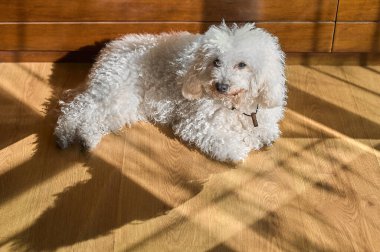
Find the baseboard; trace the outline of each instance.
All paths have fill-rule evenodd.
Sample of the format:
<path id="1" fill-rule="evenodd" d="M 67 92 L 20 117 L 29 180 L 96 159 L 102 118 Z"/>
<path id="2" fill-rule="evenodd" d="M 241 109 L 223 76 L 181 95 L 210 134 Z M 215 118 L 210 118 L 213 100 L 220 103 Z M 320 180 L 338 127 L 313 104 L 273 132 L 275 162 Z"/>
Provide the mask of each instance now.
<path id="1" fill-rule="evenodd" d="M 380 54 L 354 53 L 286 53 L 286 64 L 291 65 L 380 65 Z M 90 63 L 94 61 L 100 49 L 91 49 L 93 50 L 77 51 L 0 51 L 0 62 L 86 62 Z"/>

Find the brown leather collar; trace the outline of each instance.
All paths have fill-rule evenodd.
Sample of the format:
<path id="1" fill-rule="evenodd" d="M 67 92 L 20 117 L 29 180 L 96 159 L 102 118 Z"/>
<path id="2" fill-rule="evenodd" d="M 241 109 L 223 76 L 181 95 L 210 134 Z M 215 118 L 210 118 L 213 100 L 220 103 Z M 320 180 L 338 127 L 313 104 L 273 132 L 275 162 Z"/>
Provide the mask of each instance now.
<path id="1" fill-rule="evenodd" d="M 243 115 L 251 117 L 252 121 L 254 127 L 258 127 L 258 123 L 256 115 L 258 111 L 259 107 L 257 103 L 257 106 L 255 112 L 253 112 L 250 114 L 249 114 L 242 112 Z M 236 110 L 236 108 L 234 107 L 232 107 L 231 110 Z"/>

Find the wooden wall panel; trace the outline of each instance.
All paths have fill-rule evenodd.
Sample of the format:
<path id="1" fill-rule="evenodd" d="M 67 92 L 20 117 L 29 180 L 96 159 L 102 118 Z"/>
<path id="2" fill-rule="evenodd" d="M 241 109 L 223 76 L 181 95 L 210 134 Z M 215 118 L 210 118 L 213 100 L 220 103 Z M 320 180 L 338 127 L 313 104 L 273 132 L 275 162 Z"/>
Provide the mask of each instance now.
<path id="1" fill-rule="evenodd" d="M 81 49 L 93 49 L 91 46 L 120 36 L 126 33 L 158 33 L 164 31 L 177 31 L 184 30 L 192 32 L 202 32 L 208 28 L 209 23 L 193 22 L 175 23 L 171 22 L 165 23 L 149 23 L 145 22 L 141 23 L 125 23 L 118 22 L 114 23 L 27 23 L 21 24 L 17 23 L 5 24 L 0 24 L 0 28 L 4 39 L 0 40 L 0 46 L 1 50 L 22 50 L 71 51 Z M 330 51 L 334 24 L 332 22 L 324 23 L 258 23 L 257 26 L 262 27 L 273 33 L 279 37 L 283 49 L 288 52 L 302 52 L 315 51 L 326 52 Z"/>
<path id="2" fill-rule="evenodd" d="M 338 0 L 320 0 L 291 0 L 287 1 L 267 0 L 169 0 L 162 1 L 154 0 L 48 0 L 0 0 L 0 33 L 2 37 L 0 41 L 0 60 L 50 59 L 55 60 L 62 55 L 81 49 L 92 53 L 70 53 L 74 60 L 91 58 L 106 41 L 127 33 L 155 33 L 184 30 L 192 32 L 204 32 L 212 23 L 219 23 L 222 18 L 231 22 L 241 22 L 254 21 L 259 22 L 258 26 L 264 27 L 279 37 L 283 48 L 287 52 L 331 52 L 331 48 L 336 52 L 379 52 L 379 26 L 380 14 L 380 0 Z M 336 23 L 336 30 L 334 36 L 334 27 Z"/>
<path id="3" fill-rule="evenodd" d="M 335 35 L 333 48 L 333 52 L 380 52 L 380 23 L 370 22 L 359 23 L 347 22 L 338 22 L 336 25 Z"/>
<path id="4" fill-rule="evenodd" d="M 339 9 L 337 17 L 338 22 L 339 21 L 380 21 L 380 0 L 339 0 Z"/>
<path id="5" fill-rule="evenodd" d="M 270 32 L 278 36 L 282 47 L 284 51 L 289 52 L 330 52 L 331 50 L 333 33 L 334 29 L 334 22 L 325 22 L 317 23 L 319 22 L 307 23 L 293 23 L 260 23 L 256 25 L 266 29 Z"/>
<path id="6" fill-rule="evenodd" d="M 380 65 L 380 53 L 375 53 L 371 54 L 365 53 L 328 53 L 330 52 L 323 53 L 320 52 L 316 53 L 286 53 L 286 65 L 324 65 L 337 66 L 346 65 L 350 66 L 365 65 Z M 0 51 L 0 62 L 93 62 L 99 51 Z"/>
<path id="7" fill-rule="evenodd" d="M 0 62 L 93 62 L 98 54 L 99 50 L 91 50 L 87 51 L 0 51 Z"/>
<path id="8" fill-rule="evenodd" d="M 290 0 L 286 1 L 272 0 L 168 0 L 161 1 L 153 0 L 63 0 L 0 0 L 0 22 L 55 21 L 66 21 L 70 22 L 87 21 L 219 21 L 223 18 L 232 21 L 245 21 L 249 20 L 256 21 L 334 21 L 336 10 L 338 0 Z"/>

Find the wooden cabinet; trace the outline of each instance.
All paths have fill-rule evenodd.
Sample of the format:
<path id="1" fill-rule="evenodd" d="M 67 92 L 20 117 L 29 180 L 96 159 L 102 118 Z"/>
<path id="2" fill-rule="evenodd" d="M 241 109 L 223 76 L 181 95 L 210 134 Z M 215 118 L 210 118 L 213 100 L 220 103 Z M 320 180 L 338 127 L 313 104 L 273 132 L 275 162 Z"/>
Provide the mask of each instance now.
<path id="1" fill-rule="evenodd" d="M 3 50 L 20 51 L 62 51 L 87 50 L 98 49 L 97 44 L 119 36 L 126 33 L 153 33 L 185 30 L 193 32 L 201 32 L 206 30 L 209 24 L 205 24 L 200 22 L 172 23 L 149 22 L 127 23 L 120 23 L 62 23 L 58 24 L 52 23 L 34 23 L 23 25 L 18 25 L 12 24 L 2 25 L 2 33 L 7 35 L 6 39 L 0 41 L 0 45 Z M 333 24 L 327 23 L 303 23 L 275 22 L 273 23 L 258 23 L 257 26 L 264 28 L 278 36 L 285 51 L 291 52 L 308 51 L 330 51 L 333 29 Z M 20 37 L 19 34 L 26 35 Z"/>
<path id="2" fill-rule="evenodd" d="M 336 23 L 333 50 L 335 52 L 380 52 L 380 0 L 340 0 Z"/>
<path id="3" fill-rule="evenodd" d="M 357 51 L 362 52 L 379 51 L 378 39 L 379 33 L 379 24 L 380 0 L 338 0 L 320 0 L 290 0 L 286 1 L 270 0 L 171 0 L 164 1 L 150 0 L 62 0 L 15 0 L 11 2 L 7 0 L 0 0 L 0 31 L 2 35 L 0 42 L 0 60 L 30 60 L 47 59 L 55 60 L 66 53 L 80 50 L 94 54 L 104 42 L 127 33 L 155 33 L 185 30 L 196 33 L 205 31 L 209 25 L 219 23 L 223 18 L 228 22 L 256 22 L 258 26 L 266 29 L 279 37 L 283 49 L 287 52 L 346 52 Z"/>
<path id="4" fill-rule="evenodd" d="M 361 23 L 359 22 L 355 23 L 351 22 L 337 22 L 335 32 L 335 36 L 333 48 L 333 52 L 380 52 L 380 27 L 379 23 L 373 22 L 365 22 Z"/>
<path id="5" fill-rule="evenodd" d="M 344 21 L 359 22 L 367 21 L 378 22 L 380 19 L 380 0 L 339 0 L 339 9 L 337 15 L 337 21 L 340 22 Z"/>
<path id="6" fill-rule="evenodd" d="M 334 21 L 336 12 L 337 0 L 289 0 L 285 1 L 277 0 L 164 0 L 160 1 L 156 0 L 67 0 L 13 0 L 11 5 L 9 0 L 0 0 L 0 22 L 35 22 L 39 21 L 52 22 L 83 22 L 106 21 L 110 22 L 117 21 L 152 21 L 163 22 L 167 21 L 186 22 L 190 21 L 195 22 L 210 21 L 219 22 L 222 18 L 233 21 L 245 21 L 249 20 L 260 21 Z"/>

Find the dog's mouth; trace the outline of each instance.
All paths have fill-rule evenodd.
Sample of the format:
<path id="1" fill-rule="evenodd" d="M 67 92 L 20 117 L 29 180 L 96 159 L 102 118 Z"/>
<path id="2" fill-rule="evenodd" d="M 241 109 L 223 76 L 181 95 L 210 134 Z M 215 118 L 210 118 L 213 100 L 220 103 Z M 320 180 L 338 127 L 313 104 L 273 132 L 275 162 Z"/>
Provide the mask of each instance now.
<path id="1" fill-rule="evenodd" d="M 239 109 L 244 98 L 244 96 L 247 92 L 247 90 L 246 89 L 238 88 L 232 89 L 225 93 L 222 93 L 217 90 L 216 89 L 215 85 L 210 85 L 204 90 L 215 99 L 223 101 L 223 102 L 225 106 L 226 107 L 230 109 L 234 108 L 235 109 Z"/>
<path id="2" fill-rule="evenodd" d="M 235 97 L 245 92 L 245 90 L 243 89 L 237 89 L 239 90 L 235 90 L 225 94 L 227 96 L 231 96 Z"/>
<path id="3" fill-rule="evenodd" d="M 210 90 L 213 96 L 220 98 L 235 98 L 246 92 L 246 90 L 242 89 L 237 89 L 231 90 L 228 92 L 222 93 L 216 90 L 215 86 L 213 84 L 210 88 Z"/>
<path id="4" fill-rule="evenodd" d="M 224 99 L 227 98 L 235 98 L 239 96 L 241 94 L 245 93 L 247 90 L 240 88 L 230 90 L 227 92 L 221 92 L 216 89 L 214 82 L 213 82 L 204 90 L 208 90 L 208 93 L 212 93 L 210 94 L 215 97 Z"/>

